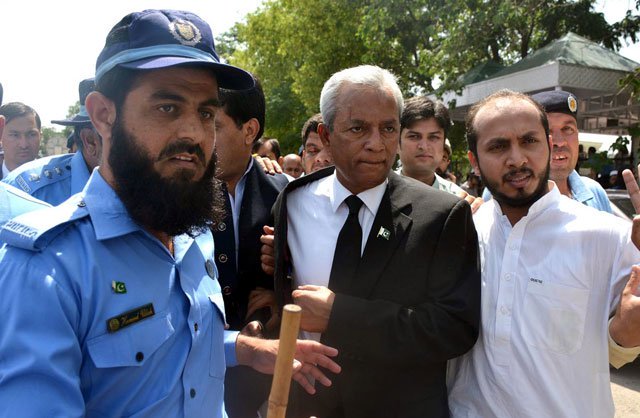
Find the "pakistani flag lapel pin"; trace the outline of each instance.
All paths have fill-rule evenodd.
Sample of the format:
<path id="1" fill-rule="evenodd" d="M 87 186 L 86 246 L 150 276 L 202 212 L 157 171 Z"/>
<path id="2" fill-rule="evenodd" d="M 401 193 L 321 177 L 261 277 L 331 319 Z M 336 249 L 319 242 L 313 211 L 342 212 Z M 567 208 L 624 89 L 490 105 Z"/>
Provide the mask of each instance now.
<path id="1" fill-rule="evenodd" d="M 381 226 L 377 234 L 377 238 L 381 238 L 380 237 L 388 241 L 390 239 L 391 231 Z"/>

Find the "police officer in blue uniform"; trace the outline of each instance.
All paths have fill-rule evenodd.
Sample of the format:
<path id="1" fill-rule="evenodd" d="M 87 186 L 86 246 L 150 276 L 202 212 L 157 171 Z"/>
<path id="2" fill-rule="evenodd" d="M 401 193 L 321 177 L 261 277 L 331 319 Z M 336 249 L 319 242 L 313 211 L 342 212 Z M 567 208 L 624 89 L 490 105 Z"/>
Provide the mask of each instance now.
<path id="1" fill-rule="evenodd" d="M 253 77 L 244 71 L 218 62 L 210 27 L 193 13 L 165 10 L 148 10 L 126 16 L 111 30 L 96 65 L 96 90 L 87 97 L 86 106 L 93 124 L 103 140 L 103 157 L 100 167 L 93 172 L 84 190 L 56 207 L 19 217 L 0 230 L 0 237 L 8 244 L 0 253 L 0 310 L 3 314 L 0 341 L 1 374 L 0 401 L 5 416 L 25 417 L 30 416 L 101 417 L 105 416 L 168 417 L 224 417 L 223 392 L 225 365 L 247 364 L 265 373 L 273 369 L 278 340 L 265 340 L 225 330 L 223 299 L 213 258 L 214 248 L 209 226 L 220 210 L 219 187 L 214 178 L 215 115 L 218 110 L 217 88 L 242 89 L 253 86 Z M 306 378 L 312 376 L 322 383 L 330 383 L 317 365 L 340 371 L 329 357 L 337 352 L 316 342 L 298 341 L 301 364 L 294 377 L 310 392 L 314 391 Z"/>
<path id="2" fill-rule="evenodd" d="M 4 225 L 9 220 L 21 214 L 49 206 L 48 204 L 32 197 L 25 193 L 13 187 L 3 183 L 0 183 L 0 226 Z M 0 115 L 0 136 L 1 138 L 5 122 L 4 117 Z M 2 103 L 3 89 L 0 83 L 0 106 Z"/>
<path id="3" fill-rule="evenodd" d="M 52 205 L 57 205 L 65 201 L 72 195 L 82 191 L 89 178 L 91 172 L 99 163 L 101 152 L 101 139 L 93 127 L 85 106 L 85 101 L 88 94 L 94 90 L 94 79 L 90 78 L 80 82 L 79 86 L 80 106 L 79 112 L 70 119 L 60 120 L 53 120 L 52 123 L 74 127 L 73 139 L 78 149 L 76 153 L 44 157 L 24 164 L 13 171 L 3 181 L 16 187 L 31 195 Z"/>

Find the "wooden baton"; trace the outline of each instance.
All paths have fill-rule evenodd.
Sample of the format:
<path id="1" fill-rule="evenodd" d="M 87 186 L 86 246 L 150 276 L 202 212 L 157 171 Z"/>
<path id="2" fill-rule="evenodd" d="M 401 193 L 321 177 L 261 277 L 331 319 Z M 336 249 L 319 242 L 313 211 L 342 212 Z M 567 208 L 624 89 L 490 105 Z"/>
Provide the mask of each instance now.
<path id="1" fill-rule="evenodd" d="M 268 404 L 268 409 L 267 418 L 285 418 L 286 411 L 293 369 L 293 362 L 296 349 L 296 342 L 299 330 L 301 315 L 301 308 L 293 304 L 284 305 L 280 333 L 279 346 Z"/>

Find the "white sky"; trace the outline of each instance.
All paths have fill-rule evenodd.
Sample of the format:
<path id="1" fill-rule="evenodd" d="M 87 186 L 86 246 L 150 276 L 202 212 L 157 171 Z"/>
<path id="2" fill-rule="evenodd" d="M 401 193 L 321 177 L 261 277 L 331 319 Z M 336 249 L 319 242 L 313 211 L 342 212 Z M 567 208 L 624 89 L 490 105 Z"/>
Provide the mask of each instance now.
<path id="1" fill-rule="evenodd" d="M 234 23 L 243 19 L 246 14 L 253 11 L 261 4 L 262 0 L 107 0 L 98 1 L 82 0 L 35 1 L 31 0 L 14 0 L 1 3 L 0 10 L 3 18 L 0 24 L 0 36 L 3 52 L 0 61 L 0 81 L 4 88 L 4 102 L 21 101 L 35 108 L 39 113 L 45 126 L 52 126 L 50 120 L 64 118 L 70 105 L 78 100 L 78 84 L 80 80 L 93 76 L 95 69 L 95 61 L 104 44 L 105 37 L 113 25 L 129 12 L 152 8 L 169 8 L 193 11 L 208 22 L 216 36 L 230 28 Z M 627 9 L 635 4 L 635 0 L 598 0 L 598 11 L 604 11 L 606 18 L 611 22 L 623 17 Z M 640 63 L 640 43 L 622 49 L 622 54 Z"/>

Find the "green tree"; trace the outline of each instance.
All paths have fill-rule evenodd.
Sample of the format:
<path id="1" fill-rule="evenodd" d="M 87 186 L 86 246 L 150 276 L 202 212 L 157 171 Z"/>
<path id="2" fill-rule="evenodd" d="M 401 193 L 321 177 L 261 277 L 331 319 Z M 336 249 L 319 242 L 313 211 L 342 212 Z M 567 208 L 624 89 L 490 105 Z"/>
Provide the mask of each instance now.
<path id="1" fill-rule="evenodd" d="M 607 24 L 602 14 L 593 12 L 593 0 L 336 0 L 270 0 L 218 39 L 219 51 L 229 62 L 252 71 L 262 80 L 267 102 L 267 135 L 278 137 L 286 151 L 298 150 L 300 126 L 307 117 L 318 111 L 318 99 L 323 84 L 334 72 L 347 67 L 362 64 L 376 64 L 388 69 L 398 76 L 400 85 L 407 96 L 462 88 L 459 77 L 478 64 L 490 59 L 508 65 L 524 57 L 570 31 L 614 49 L 619 48 L 623 39 L 635 41 L 640 23 L 635 11 L 629 11 L 623 20 L 612 25 Z"/>

